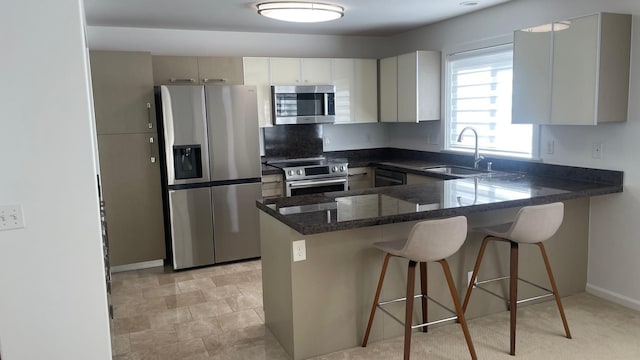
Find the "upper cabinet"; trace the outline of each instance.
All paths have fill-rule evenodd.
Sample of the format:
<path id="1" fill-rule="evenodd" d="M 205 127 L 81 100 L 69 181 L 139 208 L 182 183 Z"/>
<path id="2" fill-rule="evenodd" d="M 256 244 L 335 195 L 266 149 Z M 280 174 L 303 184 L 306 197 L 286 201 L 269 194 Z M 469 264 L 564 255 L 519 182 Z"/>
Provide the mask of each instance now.
<path id="1" fill-rule="evenodd" d="M 381 122 L 416 122 L 440 119 L 441 56 L 439 52 L 433 51 L 417 51 L 391 58 L 381 59 L 380 64 L 380 102 Z"/>
<path id="2" fill-rule="evenodd" d="M 269 71 L 270 65 L 270 59 L 266 57 L 246 57 L 243 59 L 244 65 L 244 80 L 246 85 L 255 85 L 257 90 L 258 112 L 259 127 L 272 126 L 271 113 L 270 88 L 270 75 Z"/>
<path id="3" fill-rule="evenodd" d="M 326 85 L 331 83 L 331 59 L 297 58 L 271 58 L 271 85 Z"/>
<path id="4" fill-rule="evenodd" d="M 335 105 L 336 103 L 336 123 L 359 123 L 378 122 L 377 97 L 377 60 L 373 59 L 332 59 L 331 69 L 332 69 L 332 83 L 336 88 Z"/>
<path id="5" fill-rule="evenodd" d="M 153 74 L 154 84 L 159 85 L 192 84 L 199 84 L 203 85 L 210 84 L 243 84 L 243 59 L 240 57 L 218 57 L 174 56 L 153 56 Z"/>
<path id="6" fill-rule="evenodd" d="M 380 120 L 382 122 L 397 122 L 398 118 L 397 115 L 397 93 L 398 89 L 397 70 L 397 56 L 386 58 L 380 60 L 380 70 L 379 75 L 380 83 L 379 90 Z"/>
<path id="7" fill-rule="evenodd" d="M 151 67 L 151 53 L 139 52 L 99 51 L 90 51 L 90 58 L 97 134 L 151 133 L 156 132 L 153 93 L 153 79 Z"/>
<path id="8" fill-rule="evenodd" d="M 512 123 L 568 125 L 596 125 L 600 123 L 626 121 L 627 117 L 631 39 L 631 15 L 601 13 L 594 15 L 577 18 L 517 31 L 514 35 L 514 54 Z"/>

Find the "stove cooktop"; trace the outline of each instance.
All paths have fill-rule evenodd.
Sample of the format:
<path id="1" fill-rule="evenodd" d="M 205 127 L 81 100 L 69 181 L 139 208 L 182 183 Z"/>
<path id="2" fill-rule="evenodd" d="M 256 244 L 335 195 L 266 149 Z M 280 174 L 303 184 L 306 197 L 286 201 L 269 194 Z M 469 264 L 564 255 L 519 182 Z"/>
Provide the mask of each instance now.
<path id="1" fill-rule="evenodd" d="M 297 180 L 332 177 L 346 177 L 348 174 L 348 161 L 345 159 L 327 159 L 323 157 L 315 158 L 293 159 L 279 159 L 266 162 L 266 164 L 283 170 L 286 180 Z"/>

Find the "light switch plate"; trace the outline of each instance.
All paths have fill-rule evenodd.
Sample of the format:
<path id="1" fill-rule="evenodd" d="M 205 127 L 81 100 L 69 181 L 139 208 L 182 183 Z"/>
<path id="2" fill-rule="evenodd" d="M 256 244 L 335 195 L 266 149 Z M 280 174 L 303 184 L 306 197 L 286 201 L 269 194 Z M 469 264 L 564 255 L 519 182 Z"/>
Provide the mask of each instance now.
<path id="1" fill-rule="evenodd" d="M 24 228 L 24 220 L 21 205 L 5 205 L 0 207 L 0 230 L 7 230 L 20 228 Z"/>
<path id="2" fill-rule="evenodd" d="M 306 245 L 305 240 L 299 240 L 297 241 L 293 241 L 293 260 L 294 262 L 306 260 Z"/>

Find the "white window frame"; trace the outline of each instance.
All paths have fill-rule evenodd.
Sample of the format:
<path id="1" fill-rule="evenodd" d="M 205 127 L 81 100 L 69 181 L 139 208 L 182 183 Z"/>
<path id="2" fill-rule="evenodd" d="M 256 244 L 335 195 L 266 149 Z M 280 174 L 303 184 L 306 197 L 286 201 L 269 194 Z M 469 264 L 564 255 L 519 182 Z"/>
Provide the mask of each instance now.
<path id="1" fill-rule="evenodd" d="M 444 112 L 443 117 L 445 121 L 442 127 L 441 139 L 443 140 L 443 150 L 446 152 L 465 154 L 473 153 L 473 150 L 468 150 L 457 148 L 451 148 L 448 139 L 451 128 L 450 116 L 451 106 L 451 97 L 450 70 L 449 60 L 452 58 L 459 58 L 465 56 L 482 55 L 501 50 L 499 48 L 509 47 L 513 48 L 512 37 L 506 42 L 503 36 L 498 42 L 491 41 L 473 45 L 473 44 L 456 49 L 452 49 L 443 51 L 442 56 L 443 72 L 445 75 L 443 78 L 445 96 L 443 96 L 443 106 Z M 532 142 L 531 157 L 519 156 L 479 151 L 481 154 L 488 155 L 494 158 L 514 159 L 540 161 L 540 125 L 532 125 Z"/>

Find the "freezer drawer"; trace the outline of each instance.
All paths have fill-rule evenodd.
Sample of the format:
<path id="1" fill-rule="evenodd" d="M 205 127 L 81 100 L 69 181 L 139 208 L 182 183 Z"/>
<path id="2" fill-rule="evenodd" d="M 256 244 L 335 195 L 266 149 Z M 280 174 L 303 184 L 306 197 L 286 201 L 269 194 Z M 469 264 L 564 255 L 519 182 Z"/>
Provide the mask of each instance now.
<path id="1" fill-rule="evenodd" d="M 211 200 L 211 191 L 209 187 L 169 191 L 170 218 L 174 269 L 181 269 L 212 264 L 215 263 Z"/>
<path id="2" fill-rule="evenodd" d="M 260 243 L 258 210 L 256 206 L 256 200 L 261 198 L 261 183 L 259 182 L 234 185 L 216 186 L 212 187 L 212 200 L 214 211 L 215 255 L 216 263 L 258 257 L 260 256 Z"/>

